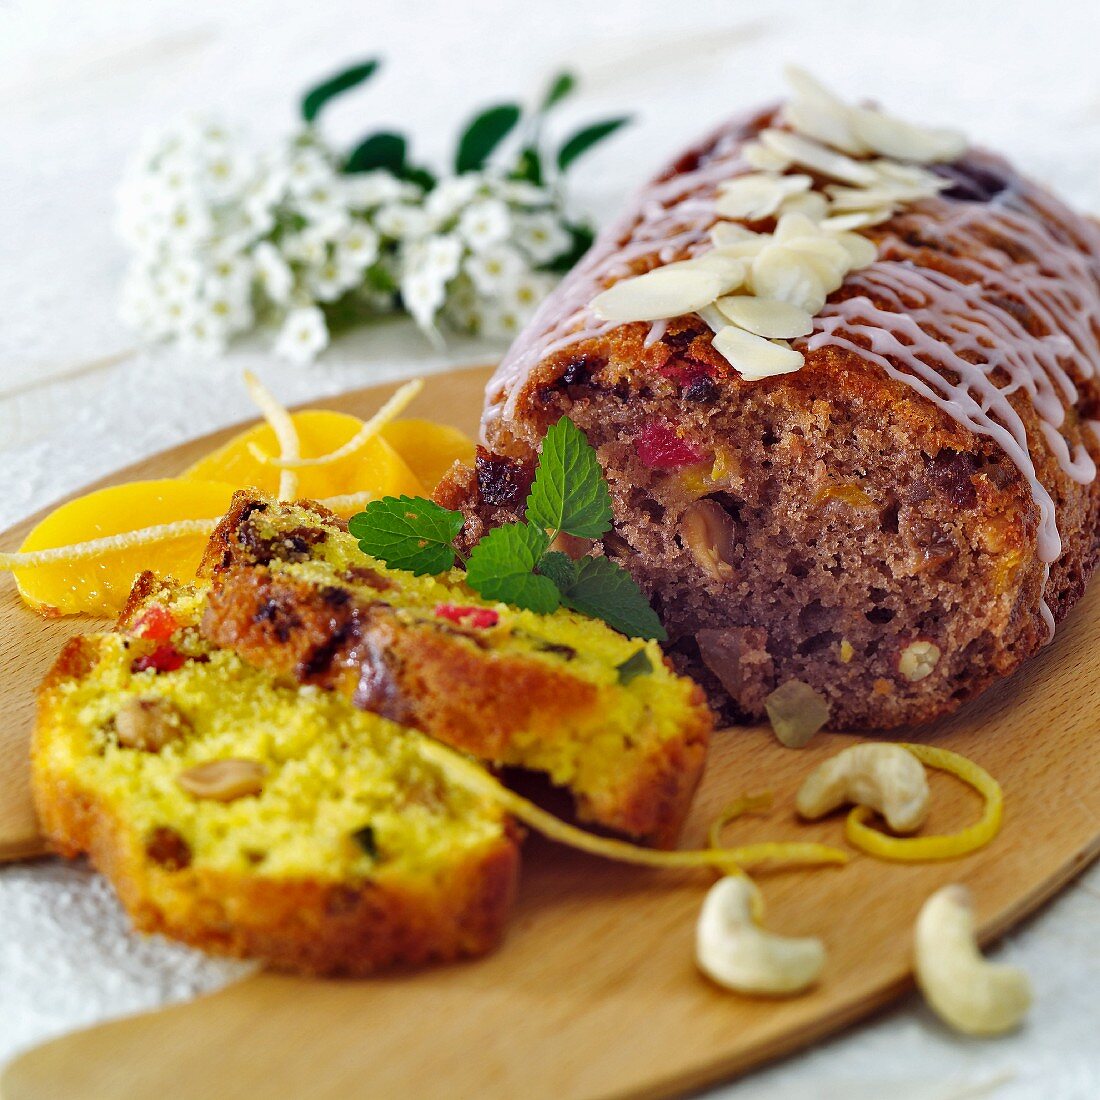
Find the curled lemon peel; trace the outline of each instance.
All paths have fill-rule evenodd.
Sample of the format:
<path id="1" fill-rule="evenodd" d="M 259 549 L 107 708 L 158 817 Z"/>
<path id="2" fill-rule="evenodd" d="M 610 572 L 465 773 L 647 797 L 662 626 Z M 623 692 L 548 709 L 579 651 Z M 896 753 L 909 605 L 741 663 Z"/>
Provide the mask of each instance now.
<path id="1" fill-rule="evenodd" d="M 389 423 L 401 414 L 422 391 L 424 383 L 422 379 L 415 379 L 401 386 L 376 414 L 366 421 L 356 434 L 339 448 L 327 454 L 313 458 L 290 457 L 285 455 L 281 457 L 272 456 L 254 442 L 248 444 L 250 453 L 260 463 L 274 466 L 284 471 L 310 467 L 326 466 L 342 460 L 358 452 Z"/>
<path id="2" fill-rule="evenodd" d="M 846 863 L 850 857 L 843 850 L 817 843 L 785 842 L 768 842 L 729 848 L 671 851 L 644 848 L 626 841 L 595 835 L 563 821 L 502 785 L 480 766 L 437 742 L 424 739 L 420 746 L 422 754 L 438 766 L 450 780 L 472 792 L 495 801 L 517 819 L 547 838 L 592 855 L 620 862 L 659 868 L 714 868 L 727 873 L 740 871 L 743 867 L 767 863 L 777 866 L 799 866 Z"/>
<path id="3" fill-rule="evenodd" d="M 708 841 L 711 848 L 721 847 L 720 837 L 721 831 L 734 820 L 746 814 L 761 813 L 771 808 L 773 801 L 773 792 L 769 790 L 758 794 L 743 794 L 727 805 L 714 820 L 708 829 Z"/>
<path id="4" fill-rule="evenodd" d="M 297 429 L 289 412 L 260 381 L 256 375 L 246 369 L 244 379 L 250 397 L 257 406 L 274 433 L 280 448 L 280 461 L 298 461 L 300 454 L 300 442 Z M 284 501 L 293 499 L 296 494 L 299 480 L 293 469 L 280 467 L 281 471 L 277 498 Z"/>
<path id="5" fill-rule="evenodd" d="M 981 817 L 976 823 L 952 834 L 901 838 L 888 835 L 866 824 L 874 812 L 867 807 L 857 806 L 850 812 L 846 823 L 846 835 L 849 842 L 864 852 L 882 859 L 906 862 L 916 862 L 955 858 L 969 853 L 989 843 L 999 830 L 1003 816 L 1003 793 L 999 784 L 988 772 L 966 757 L 942 748 L 908 743 L 900 744 L 925 765 L 952 774 L 975 789 L 983 798 L 985 803 Z"/>

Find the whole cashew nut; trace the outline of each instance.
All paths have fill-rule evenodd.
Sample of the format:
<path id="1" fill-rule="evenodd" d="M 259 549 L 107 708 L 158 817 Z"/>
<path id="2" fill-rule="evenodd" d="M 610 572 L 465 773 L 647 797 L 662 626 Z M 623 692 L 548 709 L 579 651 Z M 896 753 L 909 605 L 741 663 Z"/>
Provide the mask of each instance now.
<path id="1" fill-rule="evenodd" d="M 921 909 L 915 928 L 915 967 L 917 981 L 929 1005 L 947 1023 L 964 1034 L 989 1036 L 1012 1030 L 1021 1022 L 1031 1004 L 1031 987 L 1026 975 L 1020 968 L 986 962 L 976 944 L 971 896 L 966 887 L 954 884 L 942 888 L 930 896 Z"/>
<path id="2" fill-rule="evenodd" d="M 801 992 L 816 981 L 825 963 L 826 953 L 820 939 L 783 937 L 763 931 L 753 920 L 753 905 L 759 894 L 750 880 L 740 875 L 721 878 L 708 892 L 697 924 L 696 955 L 699 968 L 716 983 L 740 993 L 771 995 L 786 995 Z"/>
<path id="3" fill-rule="evenodd" d="M 851 746 L 818 766 L 802 784 L 796 799 L 797 812 L 806 819 L 817 819 L 846 804 L 853 803 L 871 808 L 882 815 L 891 829 L 899 833 L 911 833 L 918 829 L 928 815 L 929 791 L 924 765 L 902 746 L 889 743 L 869 743 Z"/>

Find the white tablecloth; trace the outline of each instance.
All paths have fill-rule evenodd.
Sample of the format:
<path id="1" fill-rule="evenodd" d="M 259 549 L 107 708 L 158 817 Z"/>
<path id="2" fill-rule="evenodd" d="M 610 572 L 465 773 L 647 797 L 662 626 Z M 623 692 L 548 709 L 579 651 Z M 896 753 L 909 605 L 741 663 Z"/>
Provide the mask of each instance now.
<path id="1" fill-rule="evenodd" d="M 296 94 L 312 79 L 361 55 L 384 54 L 387 67 L 375 85 L 332 109 L 326 125 L 344 139 L 380 124 L 408 127 L 421 157 L 445 159 L 462 118 L 490 100 L 536 93 L 546 75 L 565 64 L 582 73 L 586 92 L 562 112 L 561 126 L 627 109 L 638 116 L 634 128 L 576 169 L 578 204 L 602 218 L 669 153 L 732 111 L 779 94 L 784 61 L 804 63 L 851 96 L 873 96 L 903 113 L 966 127 L 974 139 L 998 146 L 1081 205 L 1100 211 L 1100 70 L 1096 63 L 1100 11 L 1094 3 L 932 2 L 697 2 L 555 0 L 541 5 L 469 0 L 262 2 L 107 0 L 82 5 L 53 0 L 11 0 L 0 6 L 0 327 L 0 527 L 123 463 L 251 414 L 239 373 L 251 366 L 288 402 L 485 358 L 486 349 L 467 342 L 436 355 L 404 323 L 387 324 L 341 341 L 313 368 L 279 365 L 256 343 L 214 362 L 195 362 L 169 348 L 142 352 L 116 318 L 116 297 L 125 257 L 111 230 L 112 193 L 123 160 L 144 129 L 192 108 L 217 108 L 267 140 L 290 126 Z M 724 1097 L 942 1098 L 980 1095 L 1084 1100 L 1100 1096 L 1100 868 L 1096 868 L 1008 940 L 999 953 L 1031 971 L 1038 1000 L 1024 1032 L 992 1043 L 954 1038 L 912 997 L 876 1020 L 715 1093 Z M 113 1014 L 148 1007 L 229 981 L 241 971 L 174 946 L 131 938 L 108 890 L 84 870 L 46 863 L 0 870 L 0 1059 L 46 1037 Z"/>

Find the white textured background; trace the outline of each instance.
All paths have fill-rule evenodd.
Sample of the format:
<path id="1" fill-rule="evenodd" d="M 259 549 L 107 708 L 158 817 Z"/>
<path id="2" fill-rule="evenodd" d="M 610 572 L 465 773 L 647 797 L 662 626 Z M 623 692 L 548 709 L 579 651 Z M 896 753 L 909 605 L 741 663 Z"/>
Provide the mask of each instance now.
<path id="1" fill-rule="evenodd" d="M 367 89 L 333 108 L 325 124 L 348 140 L 380 124 L 414 133 L 416 154 L 443 160 L 464 117 L 488 100 L 536 93 L 548 73 L 566 64 L 584 76 L 584 93 L 562 113 L 561 126 L 625 109 L 636 113 L 637 125 L 575 170 L 578 204 L 600 218 L 669 154 L 733 110 L 779 94 L 783 61 L 803 62 L 850 96 L 871 96 L 904 114 L 965 127 L 974 139 L 997 146 L 1082 206 L 1100 212 L 1100 7 L 1094 2 L 832 0 L 827 2 L 536 0 L 313 0 L 302 2 L 107 0 L 81 4 L 46 0 L 0 0 L 0 513 L 0 527 L 123 463 L 251 414 L 238 377 L 252 365 L 287 402 L 484 358 L 487 349 L 466 342 L 440 357 L 403 324 L 388 324 L 342 341 L 311 369 L 279 365 L 256 344 L 212 363 L 193 362 L 169 349 L 140 351 L 114 314 L 124 256 L 111 231 L 112 189 L 141 131 L 193 108 L 214 108 L 247 125 L 261 141 L 287 129 L 300 88 L 344 62 L 380 52 L 386 71 Z M 926 1100 L 976 1096 L 1093 1100 L 1100 1095 L 1100 867 L 1095 869 L 1010 939 L 999 954 L 1031 970 L 1038 1002 L 1023 1033 L 991 1043 L 950 1036 L 913 998 L 875 1021 L 715 1093 L 731 1100 L 785 1098 Z M 0 870 L 0 1060 L 35 1041 L 108 1015 L 143 1008 L 219 985 L 241 971 L 174 946 L 130 937 L 107 888 L 80 869 L 45 863 Z"/>

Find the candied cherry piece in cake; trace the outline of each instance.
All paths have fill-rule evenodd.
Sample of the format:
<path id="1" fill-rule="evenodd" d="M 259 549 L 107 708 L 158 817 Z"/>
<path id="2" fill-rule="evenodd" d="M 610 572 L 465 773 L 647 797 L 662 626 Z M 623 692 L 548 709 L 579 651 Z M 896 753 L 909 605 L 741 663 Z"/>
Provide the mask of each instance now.
<path id="1" fill-rule="evenodd" d="M 489 628 L 495 626 L 499 620 L 499 613 L 492 609 L 469 606 L 458 606 L 446 603 L 437 605 L 435 609 L 436 616 L 456 623 L 478 628 Z"/>
<path id="2" fill-rule="evenodd" d="M 181 668 L 187 659 L 184 654 L 169 644 L 161 644 L 150 653 L 136 658 L 131 665 L 131 671 L 135 673 L 151 670 L 159 673 L 176 671 Z"/>
<path id="3" fill-rule="evenodd" d="M 175 616 L 160 605 L 153 604 L 144 611 L 133 624 L 132 633 L 140 637 L 155 641 L 163 642 L 168 640 L 179 624 Z"/>
<path id="4" fill-rule="evenodd" d="M 673 469 L 701 462 L 706 456 L 706 452 L 678 435 L 674 426 L 666 422 L 657 421 L 646 425 L 635 439 L 634 444 L 635 451 L 639 459 L 648 466 L 655 469 Z"/>

